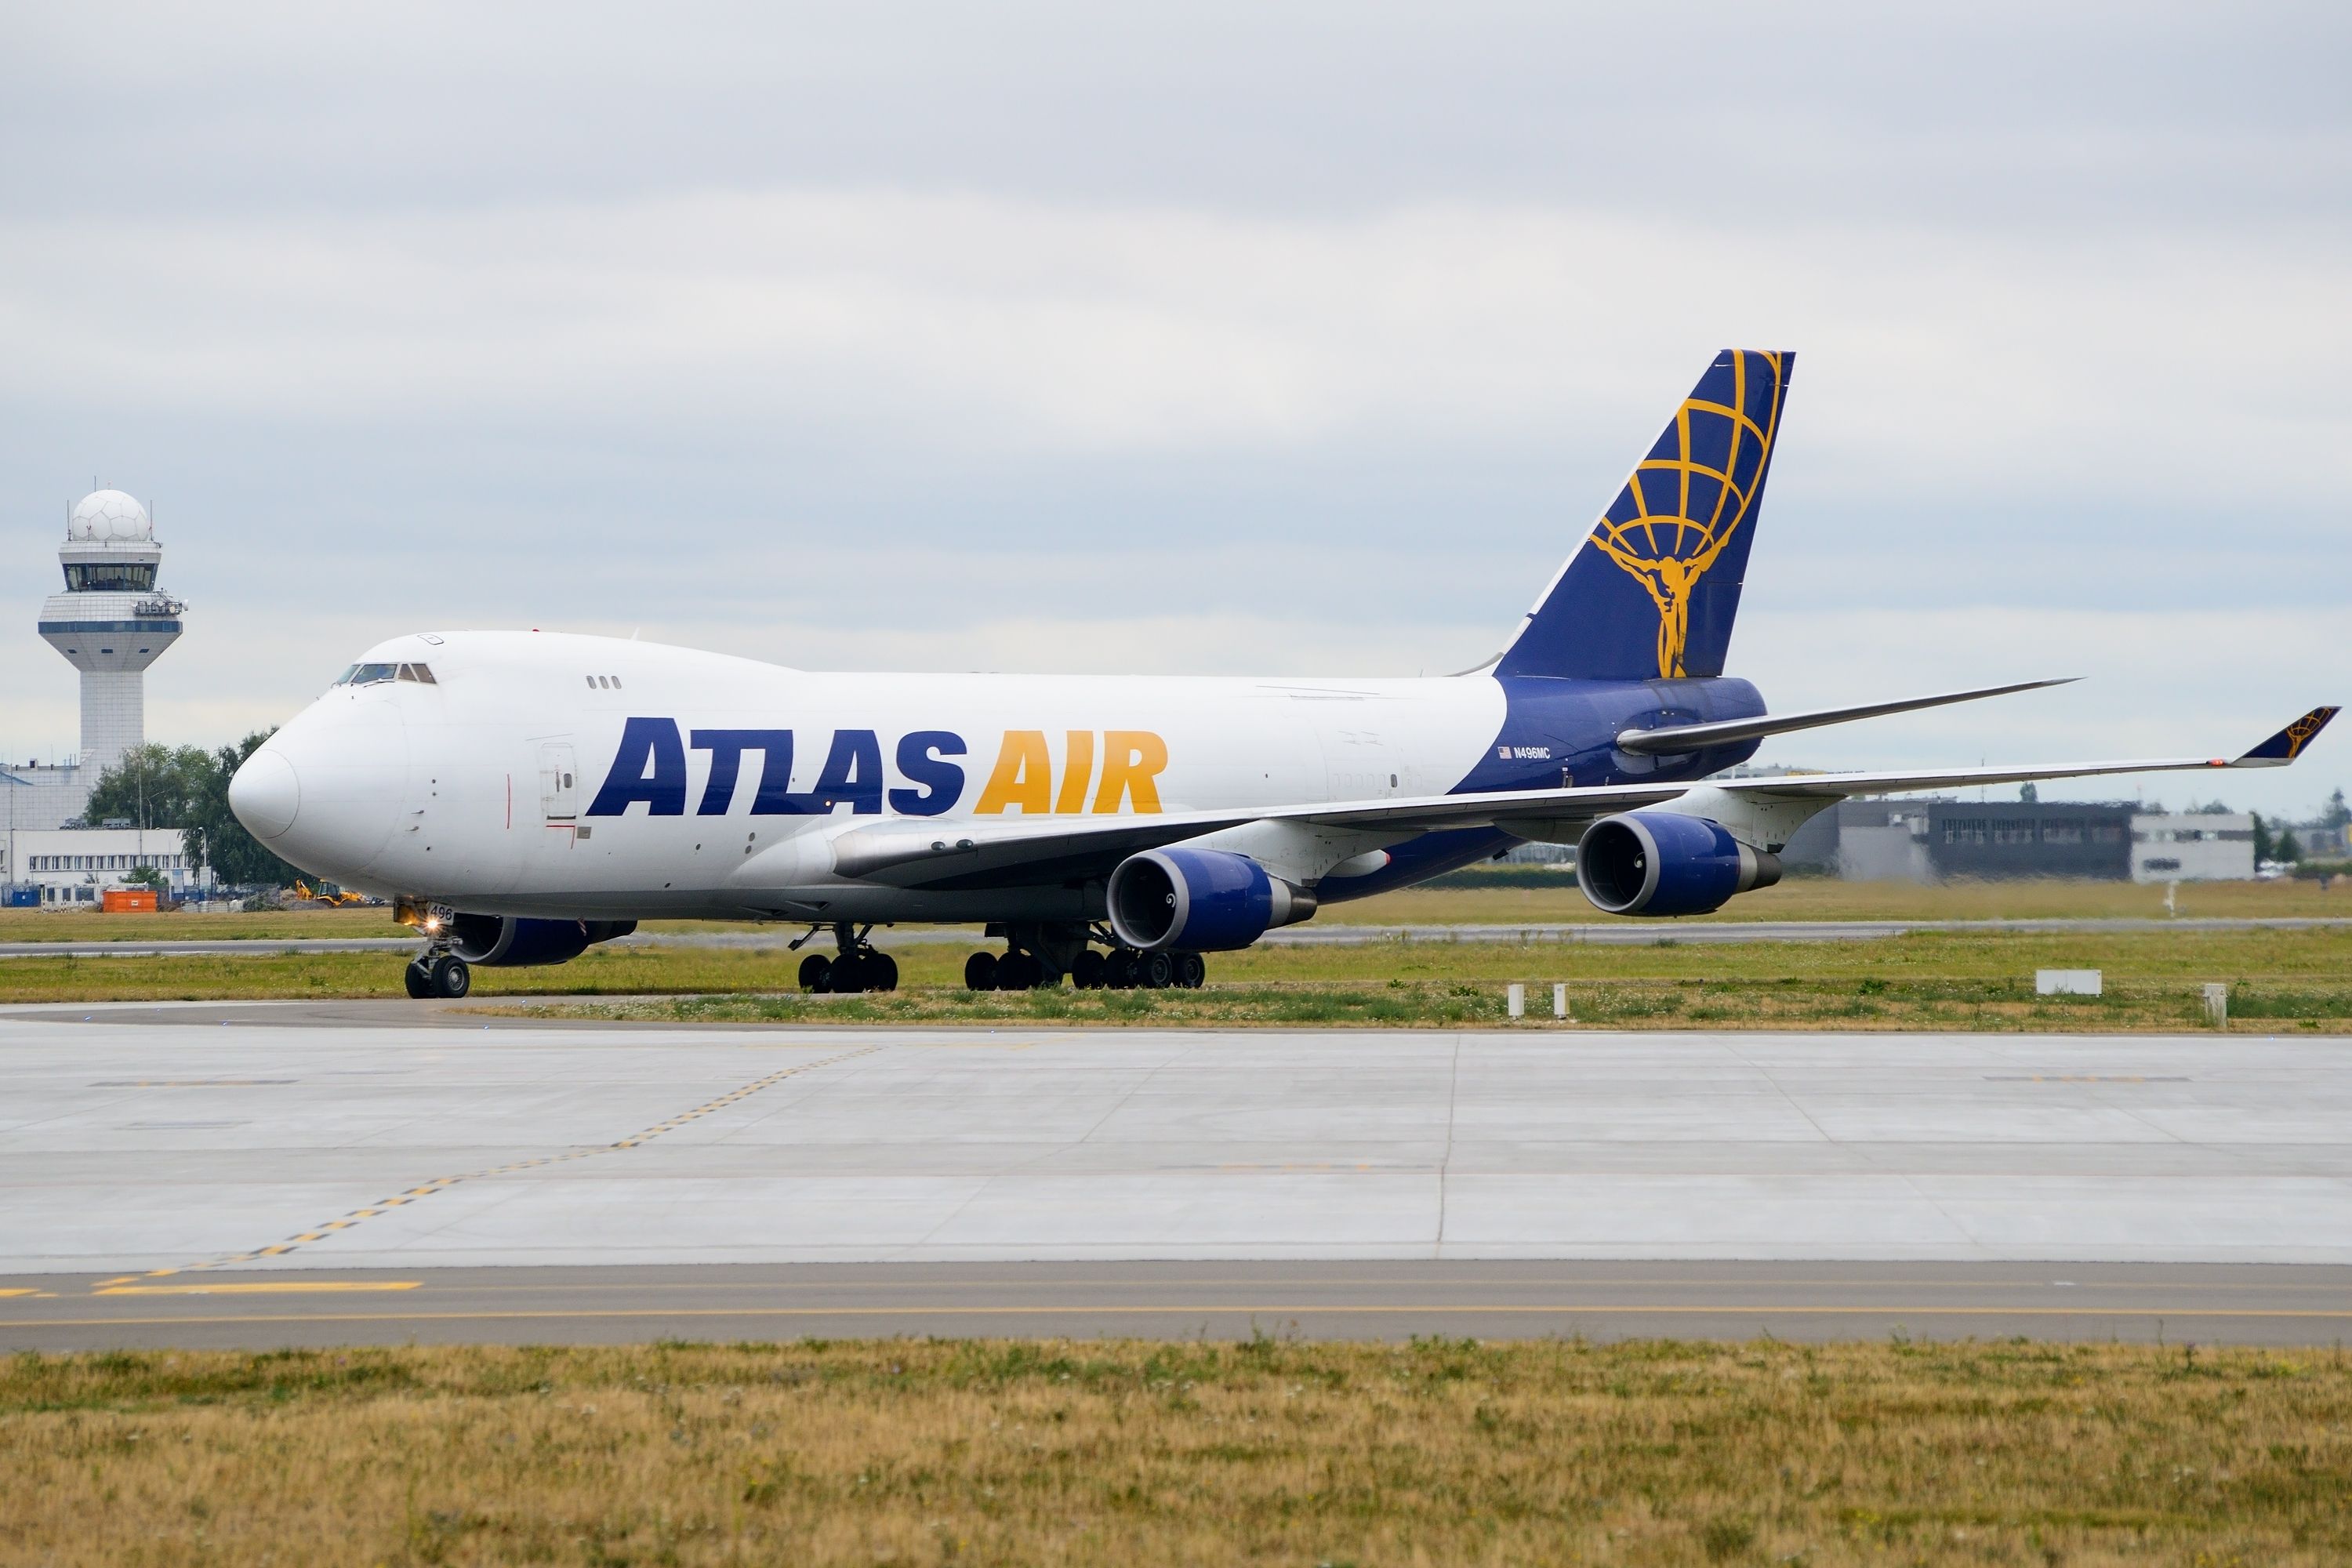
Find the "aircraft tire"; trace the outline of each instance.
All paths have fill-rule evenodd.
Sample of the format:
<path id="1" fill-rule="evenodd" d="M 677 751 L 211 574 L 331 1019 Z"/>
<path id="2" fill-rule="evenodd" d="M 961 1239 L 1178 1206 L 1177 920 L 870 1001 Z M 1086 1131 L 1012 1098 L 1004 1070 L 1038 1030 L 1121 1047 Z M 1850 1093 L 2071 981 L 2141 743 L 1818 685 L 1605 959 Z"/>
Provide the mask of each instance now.
<path id="1" fill-rule="evenodd" d="M 834 961 L 821 953 L 813 953 L 803 959 L 798 970 L 798 984 L 803 993 L 821 993 L 827 990 Z"/>
<path id="2" fill-rule="evenodd" d="M 833 962 L 828 977 L 827 990 L 835 994 L 859 994 L 877 987 L 873 985 L 872 965 L 864 953 L 845 953 Z"/>
<path id="3" fill-rule="evenodd" d="M 1166 989 L 1178 983 L 1179 973 L 1178 961 L 1175 954 L 1165 949 L 1142 955 L 1139 967 L 1139 984 L 1148 989 Z"/>
<path id="4" fill-rule="evenodd" d="M 1198 990 L 1205 982 L 1205 961 L 1200 952 L 1188 951 L 1179 954 L 1177 984 L 1183 988 Z"/>
<path id="5" fill-rule="evenodd" d="M 404 973 L 404 980 L 406 994 L 412 999 L 425 999 L 434 995 L 431 971 L 422 960 L 409 963 Z"/>
<path id="6" fill-rule="evenodd" d="M 465 962 L 453 956 L 445 956 L 434 962 L 430 970 L 431 993 L 435 997 L 449 1000 L 462 999 L 470 993 L 470 968 Z"/>
<path id="7" fill-rule="evenodd" d="M 898 984 L 898 971 L 895 960 L 888 954 L 877 952 L 866 958 L 864 964 L 871 990 L 885 992 L 896 991 Z"/>
<path id="8" fill-rule="evenodd" d="M 1106 986 L 1108 963 L 1102 955 L 1088 948 L 1081 951 L 1073 960 L 1070 973 L 1074 987 L 1082 990 L 1098 989 Z"/>
<path id="9" fill-rule="evenodd" d="M 1010 991 L 1025 991 L 1038 988 L 1045 979 L 1043 964 L 1030 953 L 1013 952 L 1006 955 L 997 965 L 997 989 Z"/>
<path id="10" fill-rule="evenodd" d="M 1134 950 L 1122 947 L 1113 951 L 1106 959 L 1104 983 L 1108 989 L 1133 989 L 1138 983 L 1137 972 L 1139 955 Z"/>
<path id="11" fill-rule="evenodd" d="M 986 951 L 973 952 L 968 959 L 964 970 L 964 983 L 967 990 L 977 992 L 993 991 L 999 988 L 998 973 L 1000 966 L 996 954 Z"/>

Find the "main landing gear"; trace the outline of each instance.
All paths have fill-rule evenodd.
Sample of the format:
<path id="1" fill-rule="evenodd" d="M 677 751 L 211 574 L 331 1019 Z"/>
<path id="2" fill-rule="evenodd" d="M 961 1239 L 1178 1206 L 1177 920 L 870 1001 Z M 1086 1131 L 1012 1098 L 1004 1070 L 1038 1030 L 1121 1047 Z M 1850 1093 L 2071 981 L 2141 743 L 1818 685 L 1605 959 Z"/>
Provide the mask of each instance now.
<path id="1" fill-rule="evenodd" d="M 992 926 L 988 934 L 1005 936 L 1009 950 L 1002 955 L 982 950 L 968 958 L 964 974 L 966 988 L 974 991 L 1013 991 L 1058 987 L 1066 973 L 1076 989 L 1197 988 L 1205 981 L 1205 962 L 1200 952 L 1163 951 L 1145 953 L 1123 945 L 1103 930 Z M 1095 952 L 1090 942 L 1108 947 L 1108 953 Z"/>
<path id="2" fill-rule="evenodd" d="M 814 952 L 803 959 L 797 975 L 803 992 L 842 994 L 892 991 L 898 987 L 898 973 L 894 958 L 873 948 L 866 940 L 871 926 L 854 931 L 850 922 L 837 922 L 832 929 L 840 952 L 834 957 Z M 792 944 L 795 949 L 816 934 L 817 927 Z"/>

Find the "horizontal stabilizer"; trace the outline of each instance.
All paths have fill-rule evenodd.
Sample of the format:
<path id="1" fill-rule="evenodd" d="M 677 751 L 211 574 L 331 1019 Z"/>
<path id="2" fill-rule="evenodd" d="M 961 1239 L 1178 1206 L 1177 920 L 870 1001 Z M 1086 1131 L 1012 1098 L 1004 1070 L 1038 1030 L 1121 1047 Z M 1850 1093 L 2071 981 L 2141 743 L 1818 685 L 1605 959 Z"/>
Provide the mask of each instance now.
<path id="1" fill-rule="evenodd" d="M 1709 747 L 1855 721 L 2065 684 L 2080 678 L 2056 678 L 1861 706 L 1623 731 L 1614 741 L 1619 751 L 1647 755 L 1687 753 Z"/>
<path id="2" fill-rule="evenodd" d="M 2293 763 L 2305 747 L 2323 730 L 2340 710 L 2333 705 L 2314 709 L 2237 759 L 2232 766 L 2279 766 Z"/>

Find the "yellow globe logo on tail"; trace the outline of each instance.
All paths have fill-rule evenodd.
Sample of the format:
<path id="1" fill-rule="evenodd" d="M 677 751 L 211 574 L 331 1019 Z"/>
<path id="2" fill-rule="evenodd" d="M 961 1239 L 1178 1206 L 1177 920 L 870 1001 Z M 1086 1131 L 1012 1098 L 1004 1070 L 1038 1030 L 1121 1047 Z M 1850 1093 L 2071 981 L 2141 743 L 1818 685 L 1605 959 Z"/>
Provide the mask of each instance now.
<path id="1" fill-rule="evenodd" d="M 1593 545 L 1642 584 L 1658 610 L 1657 666 L 1661 679 L 1685 677 L 1691 596 L 1749 517 L 1775 441 L 1786 355 L 1748 350 L 1731 354 L 1731 397 L 1721 401 L 1696 394 L 1683 403 L 1660 443 L 1638 467 L 1591 536 Z"/>

